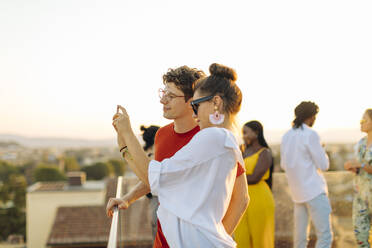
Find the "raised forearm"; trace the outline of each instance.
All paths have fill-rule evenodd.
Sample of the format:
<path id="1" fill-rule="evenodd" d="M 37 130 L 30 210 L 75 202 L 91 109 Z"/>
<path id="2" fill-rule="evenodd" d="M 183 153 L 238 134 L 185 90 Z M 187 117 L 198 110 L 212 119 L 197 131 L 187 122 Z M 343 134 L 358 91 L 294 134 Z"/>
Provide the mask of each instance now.
<path id="1" fill-rule="evenodd" d="M 127 131 L 122 133 L 122 137 L 123 137 L 128 148 L 129 153 L 128 157 L 129 156 L 136 162 L 134 163 L 128 163 L 130 167 L 140 180 L 149 187 L 148 176 L 148 168 L 150 160 L 147 156 L 140 144 L 138 140 L 132 131 Z"/>

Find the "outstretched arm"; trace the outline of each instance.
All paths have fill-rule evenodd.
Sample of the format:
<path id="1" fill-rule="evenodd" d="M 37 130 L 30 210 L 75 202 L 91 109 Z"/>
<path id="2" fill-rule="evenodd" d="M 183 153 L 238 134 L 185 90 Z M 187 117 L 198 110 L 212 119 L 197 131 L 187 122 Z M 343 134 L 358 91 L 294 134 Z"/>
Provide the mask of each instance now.
<path id="1" fill-rule="evenodd" d="M 113 215 L 113 207 L 117 205 L 119 209 L 126 209 L 134 202 L 151 191 L 149 189 L 143 182 L 139 182 L 132 190 L 122 197 L 120 198 L 110 198 L 107 204 L 106 208 L 106 212 L 108 217 L 112 217 Z"/>

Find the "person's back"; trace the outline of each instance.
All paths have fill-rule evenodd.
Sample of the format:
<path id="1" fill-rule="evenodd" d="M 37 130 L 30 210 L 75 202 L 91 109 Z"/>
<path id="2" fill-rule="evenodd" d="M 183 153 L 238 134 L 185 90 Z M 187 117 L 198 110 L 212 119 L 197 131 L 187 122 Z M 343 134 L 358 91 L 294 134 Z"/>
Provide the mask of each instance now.
<path id="1" fill-rule="evenodd" d="M 327 192 L 327 185 L 323 176 L 319 170 L 327 170 L 329 166 L 329 162 L 325 152 L 321 147 L 320 140 L 317 133 L 305 124 L 300 127 L 291 129 L 283 136 L 281 146 L 281 166 L 286 172 L 287 177 L 293 200 L 296 202 L 304 202 L 310 200 L 316 196 L 323 192 Z"/>
<path id="2" fill-rule="evenodd" d="M 326 181 L 321 172 L 329 169 L 329 161 L 324 149 L 321 144 L 319 136 L 311 127 L 314 125 L 319 108 L 314 102 L 301 102 L 295 109 L 295 118 L 293 122 L 293 127 L 283 136 L 281 144 L 281 166 L 285 171 L 287 177 L 292 199 L 294 203 L 294 248 L 307 248 L 309 229 L 309 220 L 311 219 L 314 225 L 317 237 L 316 248 L 330 248 L 332 244 L 331 211 L 332 211 L 328 197 L 328 191 Z"/>

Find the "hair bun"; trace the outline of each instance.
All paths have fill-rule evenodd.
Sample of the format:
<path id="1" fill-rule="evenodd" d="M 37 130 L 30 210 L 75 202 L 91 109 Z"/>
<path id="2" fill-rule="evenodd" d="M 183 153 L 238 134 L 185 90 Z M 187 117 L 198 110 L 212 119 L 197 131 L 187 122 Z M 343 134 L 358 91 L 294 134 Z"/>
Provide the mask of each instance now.
<path id="1" fill-rule="evenodd" d="M 148 129 L 143 125 L 141 125 L 140 128 L 141 131 L 146 131 Z"/>
<path id="2" fill-rule="evenodd" d="M 231 68 L 226 66 L 215 63 L 214 63 L 210 65 L 209 70 L 210 74 L 214 76 L 217 76 L 229 79 L 229 80 L 236 81 L 237 79 L 237 75 L 234 69 Z"/>

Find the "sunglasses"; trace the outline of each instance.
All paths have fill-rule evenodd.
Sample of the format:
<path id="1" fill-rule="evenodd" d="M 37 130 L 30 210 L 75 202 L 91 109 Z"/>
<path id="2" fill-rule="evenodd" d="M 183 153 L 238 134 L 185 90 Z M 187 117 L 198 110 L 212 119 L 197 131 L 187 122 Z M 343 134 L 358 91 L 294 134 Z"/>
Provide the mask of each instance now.
<path id="1" fill-rule="evenodd" d="M 210 95 L 212 96 L 208 96 L 204 97 L 191 101 L 191 106 L 196 116 L 198 114 L 198 110 L 200 103 L 211 100 L 214 96 L 215 95 Z"/>

